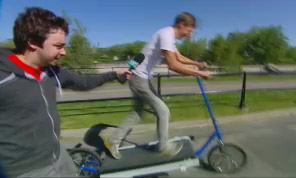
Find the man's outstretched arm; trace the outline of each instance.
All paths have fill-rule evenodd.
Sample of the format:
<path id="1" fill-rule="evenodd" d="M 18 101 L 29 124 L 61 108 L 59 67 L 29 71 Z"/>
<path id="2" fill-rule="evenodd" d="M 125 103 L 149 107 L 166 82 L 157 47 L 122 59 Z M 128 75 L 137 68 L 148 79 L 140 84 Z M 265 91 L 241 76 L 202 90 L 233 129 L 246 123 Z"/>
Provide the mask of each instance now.
<path id="1" fill-rule="evenodd" d="M 116 80 L 119 76 L 124 74 L 128 74 L 128 78 L 131 78 L 129 77 L 131 73 L 131 72 L 127 70 L 123 70 L 114 72 L 108 72 L 96 75 L 80 75 L 72 72 L 65 68 L 61 68 L 57 67 L 58 68 L 54 68 L 54 71 L 60 81 L 62 88 L 67 88 L 75 90 L 90 90 L 102 85 L 108 82 Z"/>
<path id="2" fill-rule="evenodd" d="M 184 56 L 177 50 L 176 52 L 175 52 L 177 56 L 177 60 L 182 63 L 185 64 L 192 65 L 196 66 L 200 68 L 207 68 L 207 63 L 205 62 L 200 62 L 192 60 Z"/>
<path id="3" fill-rule="evenodd" d="M 198 76 L 206 78 L 210 77 L 211 73 L 212 72 L 206 71 L 201 71 L 189 68 L 182 63 L 177 59 L 177 53 L 175 52 L 164 50 L 162 50 L 163 53 L 166 59 L 169 69 L 178 73 L 185 75 Z"/>

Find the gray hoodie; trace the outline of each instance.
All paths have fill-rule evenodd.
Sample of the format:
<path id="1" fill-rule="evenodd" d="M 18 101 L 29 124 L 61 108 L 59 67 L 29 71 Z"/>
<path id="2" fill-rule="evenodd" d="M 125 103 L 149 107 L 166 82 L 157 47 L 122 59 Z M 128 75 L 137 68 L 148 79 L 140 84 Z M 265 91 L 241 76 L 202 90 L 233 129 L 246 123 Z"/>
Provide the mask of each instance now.
<path id="1" fill-rule="evenodd" d="M 5 49 L 0 49 L 0 162 L 4 167 L 4 169 L 8 175 L 13 177 L 27 172 L 31 170 L 41 168 L 50 164 L 59 158 L 60 152 L 60 145 L 59 141 L 60 133 L 60 120 L 56 103 L 56 87 L 60 88 L 70 88 L 76 90 L 87 90 L 92 89 L 109 81 L 116 79 L 116 72 L 110 72 L 99 75 L 79 75 L 71 72 L 64 68 L 56 67 L 49 67 L 44 69 L 43 79 L 39 81 L 30 76 L 8 59 L 7 57 L 13 53 Z"/>

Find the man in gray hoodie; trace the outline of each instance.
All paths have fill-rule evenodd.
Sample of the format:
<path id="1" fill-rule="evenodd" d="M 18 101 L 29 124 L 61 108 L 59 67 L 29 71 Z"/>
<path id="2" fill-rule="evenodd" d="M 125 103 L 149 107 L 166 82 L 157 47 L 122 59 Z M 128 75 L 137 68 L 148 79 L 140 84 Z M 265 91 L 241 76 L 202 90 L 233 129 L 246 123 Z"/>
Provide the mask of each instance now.
<path id="1" fill-rule="evenodd" d="M 70 88 L 76 90 L 89 90 L 108 82 L 116 79 L 121 75 L 127 75 L 129 79 L 131 74 L 128 70 L 123 70 L 116 72 L 110 72 L 99 75 L 77 75 L 57 65 L 61 57 L 65 56 L 66 35 L 68 34 L 68 25 L 64 19 L 45 9 L 39 8 L 27 8 L 24 13 L 19 14 L 15 22 L 13 30 L 14 34 L 15 52 L 0 48 L 0 157 L 1 163 L 8 177 L 55 177 L 66 176 L 71 177 L 75 176 L 76 168 L 68 154 L 61 146 L 59 141 L 60 133 L 60 121 L 56 101 L 56 86 L 61 91 L 62 88 Z"/>

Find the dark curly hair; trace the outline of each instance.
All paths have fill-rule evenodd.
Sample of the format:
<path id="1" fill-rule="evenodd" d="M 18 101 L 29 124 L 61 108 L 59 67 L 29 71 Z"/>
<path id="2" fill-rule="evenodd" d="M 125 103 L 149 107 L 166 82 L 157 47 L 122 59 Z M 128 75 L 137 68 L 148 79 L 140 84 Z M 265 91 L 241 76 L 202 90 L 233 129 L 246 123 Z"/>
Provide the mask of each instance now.
<path id="1" fill-rule="evenodd" d="M 25 52 L 27 48 L 29 42 L 38 46 L 42 47 L 44 42 L 46 39 L 48 34 L 53 30 L 62 29 L 67 35 L 69 32 L 68 23 L 61 17 L 57 16 L 52 12 L 42 8 L 33 7 L 29 8 L 25 8 L 25 12 L 19 14 L 15 21 L 13 29 L 14 37 L 14 41 L 16 48 L 16 52 L 21 53 Z"/>

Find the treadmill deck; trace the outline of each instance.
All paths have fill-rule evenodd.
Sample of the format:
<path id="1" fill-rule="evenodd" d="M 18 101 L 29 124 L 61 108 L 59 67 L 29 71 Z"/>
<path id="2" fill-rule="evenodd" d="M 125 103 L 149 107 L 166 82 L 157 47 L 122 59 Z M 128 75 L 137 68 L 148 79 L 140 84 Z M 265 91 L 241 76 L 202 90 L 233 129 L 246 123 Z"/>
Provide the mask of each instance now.
<path id="1" fill-rule="evenodd" d="M 180 139 L 173 139 L 169 141 L 178 142 L 183 142 L 183 147 L 181 151 L 175 156 L 163 155 L 158 152 L 156 152 L 154 148 L 157 142 L 151 143 L 153 142 L 147 144 L 134 147 L 124 147 L 120 149 L 122 156 L 121 160 L 116 160 L 107 156 L 103 162 L 100 168 L 100 174 L 104 174 L 114 172 L 124 171 L 134 169 L 144 168 L 149 167 L 161 165 L 169 163 L 177 162 L 185 160 L 192 159 L 196 158 L 195 153 L 190 140 L 189 137 L 177 137 Z"/>

